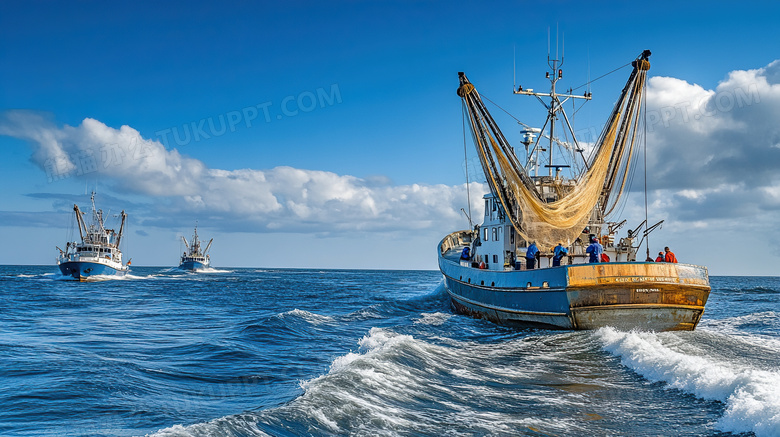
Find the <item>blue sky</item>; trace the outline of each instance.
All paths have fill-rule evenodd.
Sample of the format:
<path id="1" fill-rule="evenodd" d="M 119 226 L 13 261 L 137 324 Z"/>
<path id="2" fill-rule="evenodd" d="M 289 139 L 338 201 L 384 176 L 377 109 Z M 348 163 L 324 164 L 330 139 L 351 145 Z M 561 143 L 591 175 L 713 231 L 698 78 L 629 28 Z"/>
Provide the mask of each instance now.
<path id="1" fill-rule="evenodd" d="M 189 236 L 197 219 L 202 237 L 215 238 L 211 254 L 217 266 L 436 269 L 435 246 L 444 233 L 468 226 L 459 209 L 466 206 L 461 108 L 456 92 L 458 71 L 465 71 L 482 94 L 530 125 L 544 121 L 537 102 L 511 94 L 515 53 L 517 83 L 543 90 L 548 33 L 560 34 L 565 50 L 565 86 L 578 86 L 634 59 L 644 49 L 652 50 L 648 107 L 659 118 L 648 138 L 652 219 L 666 219 L 663 229 L 653 234 L 653 246 L 672 245 L 681 261 L 707 265 L 712 274 L 775 274 L 779 241 L 766 231 L 779 221 L 780 183 L 773 177 L 780 137 L 774 125 L 780 114 L 775 22 L 780 6 L 761 2 L 537 2 L 374 2 L 202 3 L 4 2 L 0 7 L 0 150 L 2 194 L 0 237 L 12 250 L 0 251 L 1 264 L 53 264 L 57 245 L 64 245 L 72 203 L 86 204 L 85 187 L 98 189 L 98 200 L 105 209 L 126 209 L 130 218 L 126 254 L 137 265 L 174 265 L 180 252 L 179 235 Z M 575 124 L 580 130 L 599 129 L 630 72 L 625 68 L 592 84 L 594 100 L 578 113 Z M 86 152 L 102 154 L 98 168 L 71 168 L 70 173 L 52 171 L 57 152 L 73 158 Z M 685 121 L 681 111 L 692 111 L 705 99 L 718 107 L 700 122 Z M 518 138 L 516 125 L 491 108 L 510 140 Z M 755 257 L 727 255 L 736 237 L 745 253 L 761 253 Z M 628 203 L 625 214 L 642 217 L 635 204 Z"/>

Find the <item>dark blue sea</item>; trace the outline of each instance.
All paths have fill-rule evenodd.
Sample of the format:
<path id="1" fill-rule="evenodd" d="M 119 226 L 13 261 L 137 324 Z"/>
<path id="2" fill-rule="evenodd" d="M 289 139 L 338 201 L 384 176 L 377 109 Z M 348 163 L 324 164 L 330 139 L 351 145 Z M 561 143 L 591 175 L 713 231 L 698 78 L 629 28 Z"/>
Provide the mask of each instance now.
<path id="1" fill-rule="evenodd" d="M 251 436 L 348 435 L 371 436 L 780 436 L 780 277 L 711 277 L 713 290 L 703 319 L 696 331 L 666 333 L 622 332 L 609 328 L 586 332 L 510 329 L 452 313 L 438 271 L 227 269 L 195 274 L 163 268 L 133 268 L 129 278 L 83 284 L 62 278 L 52 266 L 1 266 L 0 277 L 0 436 Z"/>

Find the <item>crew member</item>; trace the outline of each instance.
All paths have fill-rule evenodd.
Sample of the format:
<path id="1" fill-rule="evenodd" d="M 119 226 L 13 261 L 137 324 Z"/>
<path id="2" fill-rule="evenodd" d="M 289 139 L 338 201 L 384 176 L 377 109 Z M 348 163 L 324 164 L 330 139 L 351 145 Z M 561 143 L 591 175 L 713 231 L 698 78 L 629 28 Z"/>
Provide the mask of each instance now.
<path id="1" fill-rule="evenodd" d="M 554 268 L 556 266 L 560 266 L 561 264 L 561 259 L 568 254 L 568 250 L 564 247 L 563 248 L 562 243 L 558 243 L 558 244 L 554 249 L 553 264 Z"/>
<path id="2" fill-rule="evenodd" d="M 655 260 L 655 262 L 665 262 L 664 254 L 663 252 L 659 252 L 657 257 Z"/>
<path id="3" fill-rule="evenodd" d="M 591 238 L 591 243 L 586 249 L 586 251 L 589 255 L 589 263 L 596 263 L 600 262 L 601 258 L 601 254 L 603 253 L 603 249 L 602 245 L 598 241 L 595 236 Z"/>
<path id="4" fill-rule="evenodd" d="M 665 247 L 664 249 L 665 253 L 664 260 L 666 262 L 672 263 L 676 263 L 678 262 L 676 257 L 674 253 L 670 251 L 669 247 Z"/>
<path id="5" fill-rule="evenodd" d="M 463 248 L 460 259 L 461 258 L 463 260 L 469 260 L 470 258 L 470 249 L 468 246 Z"/>
<path id="6" fill-rule="evenodd" d="M 530 270 L 535 268 L 536 257 L 539 251 L 534 241 L 527 249 L 525 254 L 526 260 L 526 269 Z"/>

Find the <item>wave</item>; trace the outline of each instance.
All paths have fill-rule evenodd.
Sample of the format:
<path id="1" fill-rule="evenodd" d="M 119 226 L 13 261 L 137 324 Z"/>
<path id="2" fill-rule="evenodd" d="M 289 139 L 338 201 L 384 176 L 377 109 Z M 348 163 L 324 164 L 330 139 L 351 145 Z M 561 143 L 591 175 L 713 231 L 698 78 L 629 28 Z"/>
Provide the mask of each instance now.
<path id="1" fill-rule="evenodd" d="M 450 313 L 435 312 L 437 313 L 422 313 L 420 318 L 413 321 L 416 324 L 423 324 L 435 326 L 439 326 L 443 324 L 454 315 Z"/>
<path id="2" fill-rule="evenodd" d="M 146 437 L 202 437 L 222 435 L 235 435 L 225 431 L 226 429 L 240 432 L 237 435 L 248 435 L 262 437 L 270 437 L 270 435 L 257 428 L 254 422 L 252 414 L 247 415 L 228 416 L 207 422 L 185 426 L 177 425 L 164 429 L 158 431 L 152 434 L 147 434 Z"/>
<path id="3" fill-rule="evenodd" d="M 524 430 L 560 434 L 583 429 L 575 418 L 547 417 L 543 414 L 508 414 L 500 409 L 506 397 L 507 378 L 523 378 L 529 372 L 510 361 L 496 365 L 486 358 L 496 355 L 495 346 L 469 343 L 452 346 L 438 345 L 387 329 L 374 327 L 358 341 L 358 350 L 334 358 L 327 373 L 298 383 L 304 394 L 282 406 L 271 409 L 228 416 L 208 422 L 187 426 L 178 425 L 158 431 L 153 437 L 171 437 L 221 435 L 370 435 L 374 436 L 421 435 L 442 435 L 442 431 L 454 436 L 502 434 L 515 435 Z M 520 350 L 533 350 L 535 345 L 522 341 L 509 341 L 500 348 L 510 354 Z M 473 409 L 464 397 L 473 402 L 495 401 L 497 408 Z"/>
<path id="4" fill-rule="evenodd" d="M 298 309 L 294 309 L 289 311 L 278 314 L 278 317 L 283 319 L 287 317 L 294 317 L 302 319 L 311 324 L 316 324 L 314 325 L 331 322 L 335 320 L 329 316 L 325 316 L 314 313 L 307 311 Z"/>
<path id="5" fill-rule="evenodd" d="M 469 408 L 463 397 L 475 402 L 483 402 L 487 399 L 505 399 L 507 379 L 524 377 L 528 371 L 508 363 L 501 365 L 485 358 L 496 353 L 493 345 L 462 344 L 450 346 L 438 345 L 387 329 L 374 327 L 358 343 L 359 349 L 334 359 L 327 374 L 299 383 L 305 393 L 293 402 L 264 417 L 266 423 L 281 425 L 280 416 L 306 425 L 307 433 L 332 434 L 405 435 L 411 430 L 417 435 L 441 435 L 445 427 L 450 435 L 518 434 L 518 430 L 528 429 L 533 430 L 542 429 L 554 433 L 564 433 L 578 428 L 573 420 L 525 415 L 506 414 L 490 409 L 484 410 Z M 521 342 L 507 342 L 502 349 L 509 352 L 527 348 L 529 344 Z"/>
<path id="6" fill-rule="evenodd" d="M 383 318 L 379 310 L 380 306 L 379 304 L 374 304 L 369 306 L 353 312 L 341 317 L 341 320 L 347 322 L 356 321 L 360 321 L 372 319 L 378 319 Z"/>
<path id="7" fill-rule="evenodd" d="M 699 330 L 716 332 L 728 334 L 739 338 L 758 347 L 772 347 L 775 353 L 780 353 L 780 338 L 777 337 L 780 332 L 780 312 L 772 311 L 764 311 L 745 315 L 712 320 L 708 319 L 702 320 L 699 326 Z"/>
<path id="8" fill-rule="evenodd" d="M 725 432 L 752 432 L 759 437 L 780 435 L 780 389 L 780 374 L 777 370 L 777 361 L 761 361 L 758 356 L 746 360 L 738 353 L 734 353 L 723 347 L 723 341 L 708 347 L 707 338 L 711 333 L 697 333 L 684 337 L 674 333 L 623 332 L 610 328 L 600 328 L 595 335 L 602 343 L 604 349 L 621 358 L 622 363 L 647 379 L 667 383 L 669 387 L 682 390 L 703 399 L 724 402 L 726 410 L 715 426 Z M 704 336 L 702 343 L 683 340 L 695 340 L 700 336 Z M 729 336 L 720 336 L 721 340 L 729 341 Z M 717 354 L 716 347 L 722 349 L 722 354 Z M 753 345 L 742 346 L 748 351 Z"/>

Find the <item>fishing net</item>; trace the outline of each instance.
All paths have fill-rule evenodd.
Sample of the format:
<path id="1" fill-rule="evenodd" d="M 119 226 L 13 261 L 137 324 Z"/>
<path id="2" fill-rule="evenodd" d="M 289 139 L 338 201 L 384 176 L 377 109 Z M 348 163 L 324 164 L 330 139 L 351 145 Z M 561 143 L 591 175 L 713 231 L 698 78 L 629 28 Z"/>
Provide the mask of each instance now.
<path id="1" fill-rule="evenodd" d="M 615 209 L 628 181 L 636 137 L 643 90 L 649 64 L 644 53 L 642 58 L 633 62 L 634 69 L 613 110 L 588 162 L 587 170 L 573 179 L 547 177 L 534 179 L 529 176 L 486 108 L 474 86 L 461 74 L 461 87 L 457 90 L 468 110 L 471 129 L 478 155 L 493 195 L 498 198 L 517 233 L 528 242 L 535 242 L 540 247 L 551 247 L 559 243 L 569 245 L 582 234 L 584 228 L 591 222 L 601 223 L 603 218 Z"/>

